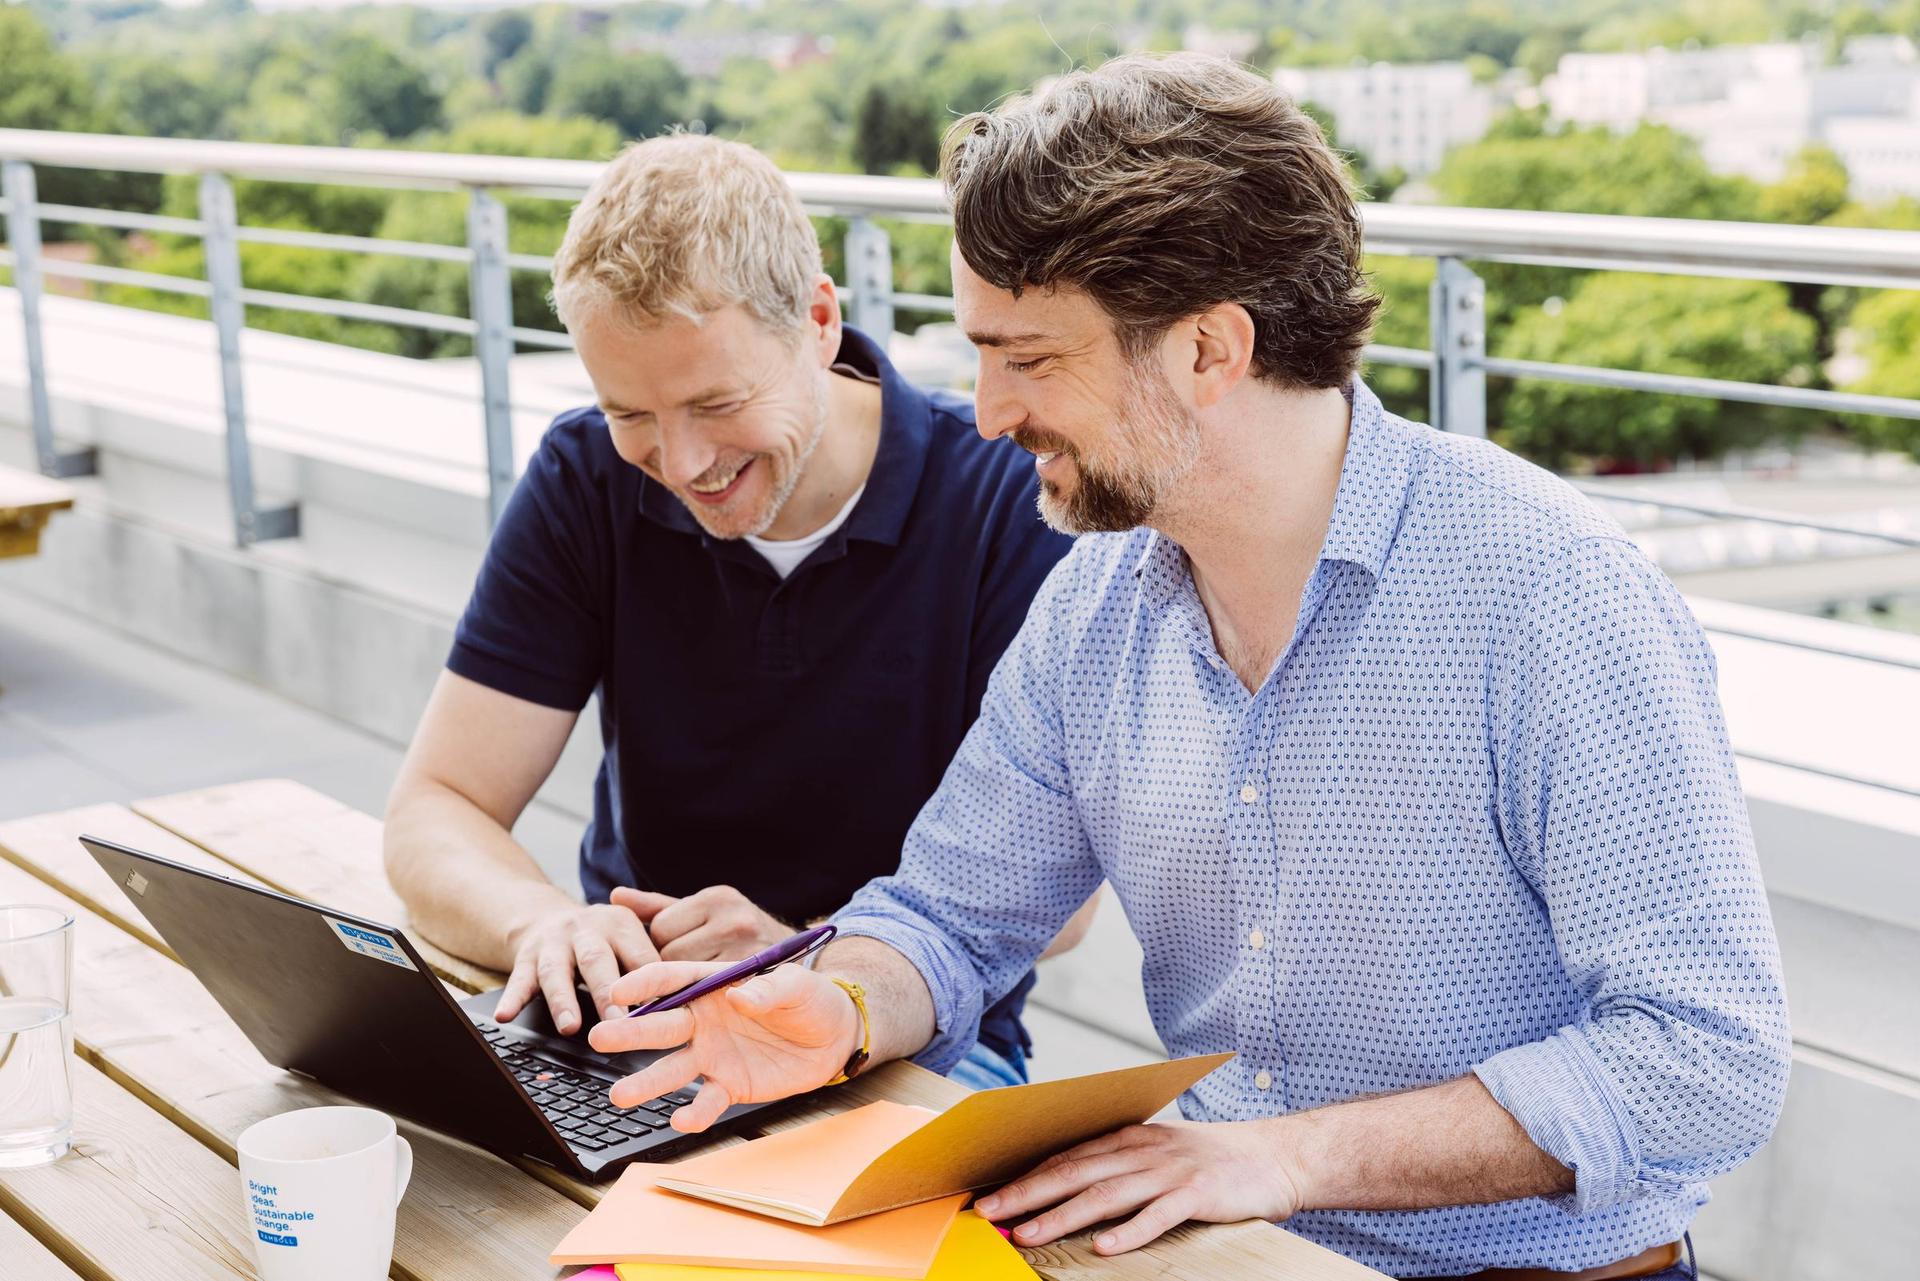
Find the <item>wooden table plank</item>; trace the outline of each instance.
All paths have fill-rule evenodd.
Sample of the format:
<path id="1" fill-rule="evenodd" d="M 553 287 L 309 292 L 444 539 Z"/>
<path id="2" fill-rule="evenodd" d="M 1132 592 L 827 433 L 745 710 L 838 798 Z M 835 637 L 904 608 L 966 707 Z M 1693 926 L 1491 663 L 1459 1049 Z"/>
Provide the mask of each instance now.
<path id="1" fill-rule="evenodd" d="M 412 927 L 404 904 L 385 876 L 381 848 L 382 822 L 290 779 L 267 779 L 198 790 L 133 802 L 134 812 L 281 892 L 346 910 L 404 930 L 434 970 L 469 993 L 502 987 L 506 976 L 442 950 Z"/>
<path id="2" fill-rule="evenodd" d="M 0 1214 L 0 1258 L 7 1261 L 6 1281 L 79 1281 L 79 1276 L 46 1246 L 36 1239 L 21 1225 L 5 1214 Z"/>
<path id="3" fill-rule="evenodd" d="M 234 1169 L 86 1062 L 74 1064 L 75 1123 L 73 1151 L 55 1163 L 24 1170 L 0 1169 L 0 1209 L 75 1265 L 82 1276 L 147 1281 L 205 1281 L 257 1277 L 251 1246 L 252 1233 Z"/>
<path id="4" fill-rule="evenodd" d="M 76 913 L 73 1019 L 76 1044 L 83 1058 L 141 1098 L 224 1161 L 232 1163 L 237 1136 L 256 1120 L 295 1108 L 352 1102 L 327 1088 L 273 1067 L 263 1060 L 192 974 L 57 890 L 9 864 L 0 864 L 0 900 L 50 902 Z M 416 1154 L 413 1181 L 399 1213 L 394 1274 L 417 1281 L 485 1281 L 551 1276 L 546 1254 L 585 1213 L 581 1205 L 498 1158 L 457 1140 L 401 1121 Z"/>
<path id="5" fill-rule="evenodd" d="M 399 903 L 382 870 L 378 822 L 289 780 L 261 780 L 134 802 L 134 810 L 279 889 L 384 920 L 371 903 Z M 1097 1226 L 1027 1256 L 1049 1281 L 1112 1281 L 1166 1277 L 1216 1278 L 1285 1276 L 1303 1281 L 1378 1281 L 1380 1274 L 1284 1231 L 1259 1222 L 1233 1225 L 1189 1225 L 1140 1251 L 1105 1259 L 1090 1248 Z M 882 1097 L 942 1108 L 964 1093 L 964 1088 L 908 1063 L 889 1064 L 816 1101 L 801 1104 L 754 1128 L 761 1133 L 790 1128 Z M 536 1165 L 529 1172 L 589 1204 L 597 1203 L 600 1190 Z M 292 834 L 276 824 L 304 827 Z"/>
<path id="6" fill-rule="evenodd" d="M 11 467 L 0 467 L 0 558 L 34 554 L 38 549 L 40 532 L 54 512 L 70 508 L 75 504 L 73 487 L 59 481 Z"/>
<path id="7" fill-rule="evenodd" d="M 43 514 L 71 508 L 74 502 L 74 488 L 66 482 L 14 467 L 0 466 L 0 522 L 25 514 Z"/>
<path id="8" fill-rule="evenodd" d="M 135 902 L 90 855 L 77 839 L 83 834 L 106 839 L 217 874 L 250 880 L 254 879 L 197 846 L 159 828 L 118 804 L 101 804 L 0 822 L 0 856 L 60 885 L 73 898 L 119 924 L 154 949 L 176 960 L 170 949 L 146 921 Z"/>

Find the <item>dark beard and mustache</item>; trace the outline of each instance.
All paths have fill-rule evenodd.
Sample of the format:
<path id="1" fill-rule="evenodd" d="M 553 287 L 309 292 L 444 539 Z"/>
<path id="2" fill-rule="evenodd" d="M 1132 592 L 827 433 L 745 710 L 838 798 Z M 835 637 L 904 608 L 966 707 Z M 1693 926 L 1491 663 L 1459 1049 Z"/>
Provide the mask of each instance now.
<path id="1" fill-rule="evenodd" d="M 1160 507 L 1169 488 L 1191 470 L 1198 454 L 1199 426 L 1190 411 L 1180 404 L 1165 379 L 1131 367 L 1118 411 L 1113 451 L 1127 460 L 1113 467 L 1089 460 L 1063 440 L 1042 429 L 1023 428 L 1012 433 L 1014 442 L 1036 454 L 1057 452 L 1072 460 L 1079 481 L 1069 495 L 1055 482 L 1042 479 L 1036 502 L 1043 520 L 1056 531 L 1072 535 L 1130 530 L 1145 525 Z"/>

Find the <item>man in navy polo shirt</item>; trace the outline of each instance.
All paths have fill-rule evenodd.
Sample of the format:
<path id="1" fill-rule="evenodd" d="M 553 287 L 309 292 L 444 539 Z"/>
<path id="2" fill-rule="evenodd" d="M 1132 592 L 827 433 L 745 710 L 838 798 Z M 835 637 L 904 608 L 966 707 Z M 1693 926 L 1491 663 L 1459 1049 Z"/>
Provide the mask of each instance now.
<path id="1" fill-rule="evenodd" d="M 872 340 L 845 326 L 811 226 L 778 170 L 749 147 L 690 135 L 638 143 L 610 165 L 574 213 L 554 268 L 554 300 L 594 384 L 598 405 L 561 415 L 547 431 L 494 534 L 450 655 L 391 795 L 386 824 L 386 867 L 422 931 L 450 950 L 511 972 L 497 1012 L 504 1020 L 541 993 L 563 1033 L 581 1027 L 577 980 L 607 1018 L 615 978 L 652 960 L 738 959 L 837 909 L 870 879 L 895 871 L 905 833 L 974 719 L 988 678 L 1046 574 L 1071 544 L 1039 520 L 1027 456 L 980 439 L 967 401 L 907 385 Z M 586 906 L 551 885 L 509 832 L 554 765 L 588 696 L 597 693 L 605 752 L 580 862 Z M 978 1043 L 954 1077 L 977 1086 L 1024 1080 L 1025 1035 L 1018 1018 L 1032 974 L 984 1014 Z"/>

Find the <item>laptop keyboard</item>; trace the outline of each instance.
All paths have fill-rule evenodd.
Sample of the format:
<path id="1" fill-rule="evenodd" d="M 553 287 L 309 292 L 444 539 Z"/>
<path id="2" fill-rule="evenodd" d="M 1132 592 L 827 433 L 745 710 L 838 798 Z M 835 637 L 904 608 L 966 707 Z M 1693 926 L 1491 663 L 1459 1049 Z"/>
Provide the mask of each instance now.
<path id="1" fill-rule="evenodd" d="M 476 1028 L 571 1147 L 595 1153 L 668 1128 L 670 1112 L 693 1098 L 691 1090 L 678 1091 L 634 1108 L 615 1108 L 608 1098 L 608 1083 L 545 1057 L 503 1032 L 495 1023 L 474 1019 Z"/>

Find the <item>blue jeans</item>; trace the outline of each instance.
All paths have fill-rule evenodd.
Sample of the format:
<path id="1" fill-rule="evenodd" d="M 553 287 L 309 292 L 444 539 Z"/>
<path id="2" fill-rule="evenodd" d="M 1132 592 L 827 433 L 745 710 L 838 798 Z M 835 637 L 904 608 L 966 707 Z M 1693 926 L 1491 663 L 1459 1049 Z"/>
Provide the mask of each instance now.
<path id="1" fill-rule="evenodd" d="M 947 1075 L 950 1080 L 974 1090 L 1026 1084 L 1028 1080 L 1024 1055 L 1017 1046 L 1012 1049 L 1008 1057 L 977 1041 L 963 1058 Z"/>

